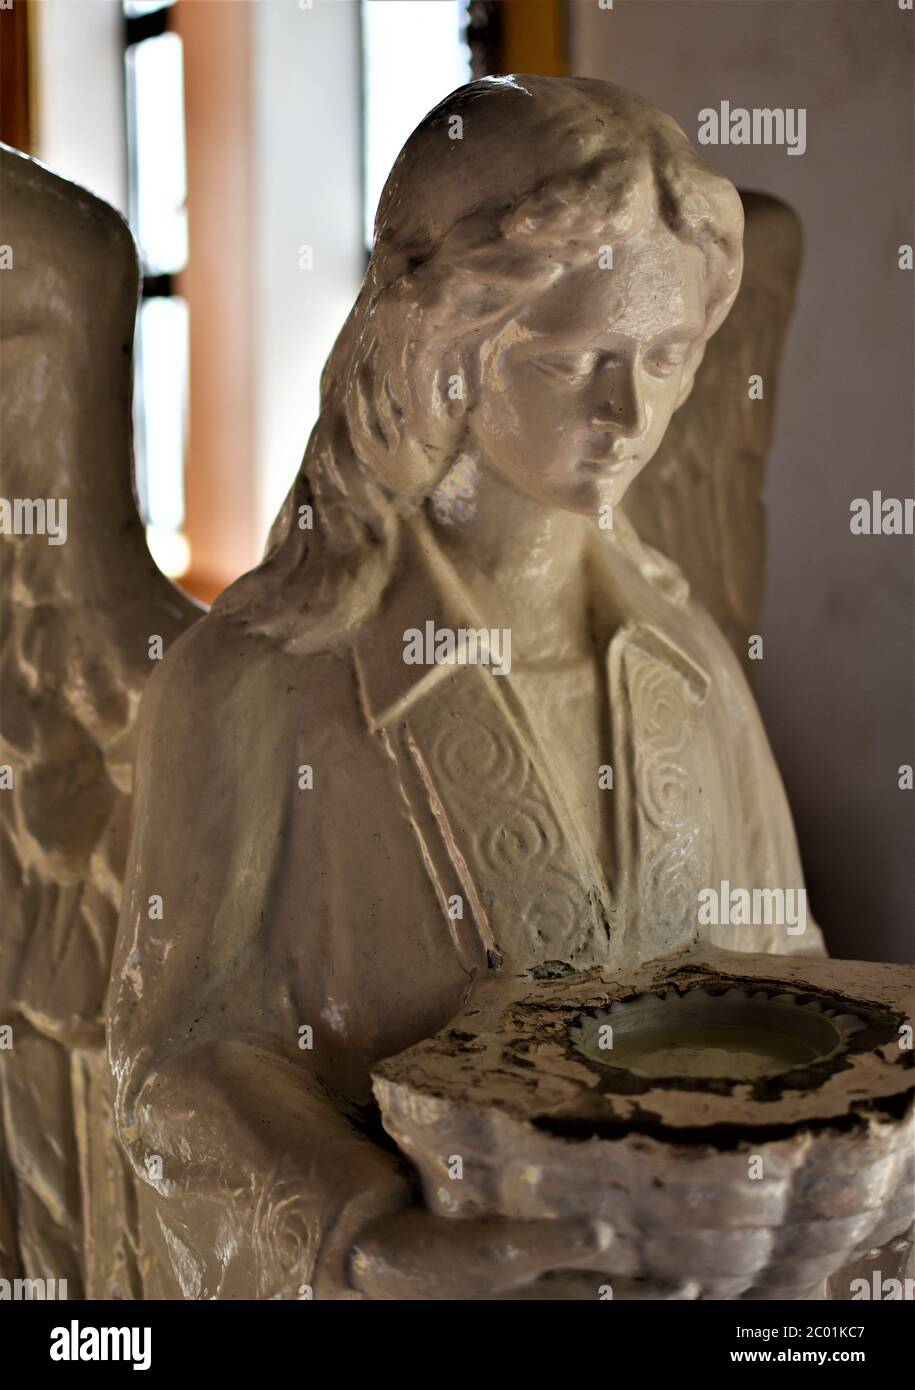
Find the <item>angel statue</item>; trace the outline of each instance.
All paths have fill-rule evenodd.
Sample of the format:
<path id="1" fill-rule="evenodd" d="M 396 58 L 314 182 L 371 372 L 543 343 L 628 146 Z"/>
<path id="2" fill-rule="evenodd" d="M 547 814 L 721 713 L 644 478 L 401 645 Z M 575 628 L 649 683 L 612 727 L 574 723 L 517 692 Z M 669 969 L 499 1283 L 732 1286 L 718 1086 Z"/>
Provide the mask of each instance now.
<path id="1" fill-rule="evenodd" d="M 830 1061 L 819 1041 L 790 1086 L 683 1080 L 667 1092 L 739 1125 L 744 1101 L 801 1131 L 817 1105 L 836 1115 L 899 1091 L 904 1059 L 892 1052 L 899 984 L 827 960 L 813 920 L 702 920 L 701 892 L 728 884 L 803 899 L 803 880 L 787 801 L 743 669 L 761 590 L 761 470 L 772 424 L 773 383 L 800 257 L 796 219 L 775 199 L 739 193 L 703 163 L 672 119 L 637 96 L 596 80 L 516 76 L 475 81 L 444 99 L 408 139 L 383 190 L 366 279 L 323 372 L 320 416 L 262 562 L 202 612 L 152 568 L 130 492 L 130 355 L 138 269 L 130 234 L 108 206 L 10 149 L 2 151 L 3 232 L 14 266 L 2 275 L 3 495 L 69 498 L 68 543 L 49 547 L 38 534 L 3 536 L 2 716 L 4 913 L 0 1018 L 13 1043 L 0 1051 L 3 1092 L 1 1272 L 67 1276 L 71 1293 L 106 1298 L 505 1298 L 545 1288 L 562 1272 L 657 1277 L 628 1217 L 565 1206 L 561 1146 L 554 1205 L 497 1207 L 448 1207 L 383 1105 L 389 1059 L 458 1044 L 466 1086 L 476 1086 L 471 1038 L 487 998 L 632 998 L 627 981 L 653 971 L 650 998 L 664 1002 L 658 970 L 698 970 L 705 1000 L 772 1007 L 792 1037 L 841 1036 Z M 900 1110 L 881 1127 L 861 1120 L 884 1187 L 845 1216 L 817 1278 L 903 1230 Z M 562 1061 L 549 1040 L 526 1054 L 504 1047 L 499 1068 L 557 1088 Z M 416 1093 L 403 1124 L 433 1134 L 449 1094 L 447 1078 L 431 1098 Z M 594 1104 L 623 1104 L 596 1081 L 601 1065 L 575 1054 Z M 755 1296 L 761 1266 L 743 1259 L 726 1296 Z M 758 1218 L 766 1238 L 800 1218 L 786 1200 Z M 623 1147 L 646 1114 L 631 1107 L 614 1131 Z M 827 1167 L 849 1127 L 824 1125 Z M 791 1145 L 777 1156 L 783 1191 L 796 1167 Z M 667 1283 L 696 1275 L 686 1255 Z M 764 400 L 747 391 L 751 373 L 765 378 Z"/>

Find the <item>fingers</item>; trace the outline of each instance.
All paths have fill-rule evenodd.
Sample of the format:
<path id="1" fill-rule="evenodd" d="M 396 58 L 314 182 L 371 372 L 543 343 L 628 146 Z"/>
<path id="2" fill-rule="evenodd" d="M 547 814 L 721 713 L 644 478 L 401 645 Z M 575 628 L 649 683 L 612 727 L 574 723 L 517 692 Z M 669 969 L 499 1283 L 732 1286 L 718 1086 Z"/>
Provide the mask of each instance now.
<path id="1" fill-rule="evenodd" d="M 385 1218 L 369 1227 L 355 1243 L 351 1264 L 351 1281 L 360 1292 L 373 1299 L 464 1299 L 489 1297 L 494 1293 L 521 1287 L 549 1269 L 587 1266 L 590 1260 L 599 1263 L 612 1242 L 612 1230 L 604 1223 L 585 1220 L 503 1221 L 457 1220 L 433 1216 L 421 1209 L 411 1209 Z"/>

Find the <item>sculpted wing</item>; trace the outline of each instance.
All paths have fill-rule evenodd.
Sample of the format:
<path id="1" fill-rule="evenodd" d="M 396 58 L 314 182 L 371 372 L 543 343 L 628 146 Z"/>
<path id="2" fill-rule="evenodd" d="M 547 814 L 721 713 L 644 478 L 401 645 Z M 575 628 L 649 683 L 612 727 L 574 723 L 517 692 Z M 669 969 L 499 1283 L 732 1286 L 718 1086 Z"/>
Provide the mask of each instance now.
<path id="1" fill-rule="evenodd" d="M 30 514 L 34 532 L 0 537 L 2 588 L 0 656 L 0 761 L 9 771 L 0 794 L 3 916 L 0 922 L 0 1024 L 8 1028 L 0 1056 L 3 1131 L 0 1155 L 0 1277 L 67 1278 L 69 1296 L 136 1297 L 142 1285 L 131 1227 L 127 1170 L 112 1139 L 104 1046 L 105 1003 L 125 864 L 136 712 L 150 665 L 149 638 L 158 634 L 166 649 L 202 611 L 163 577 L 150 559 L 131 488 L 131 355 L 139 276 L 136 252 L 126 224 L 108 205 L 8 147 L 0 147 L 0 242 L 11 249 L 12 265 L 0 274 L 0 484 L 8 533 L 17 501 L 66 500 L 66 541 L 36 533 L 43 508 L 20 506 L 20 521 Z M 114 1264 L 102 1269 L 97 1250 L 117 1249 Z M 92 1239 L 107 1224 L 113 1238 Z"/>
<path id="2" fill-rule="evenodd" d="M 765 458 L 772 437 L 778 368 L 793 303 L 801 256 L 801 227 L 794 213 L 777 199 L 762 194 L 742 193 L 746 219 L 744 246 L 745 262 L 741 288 L 729 316 L 708 345 L 690 396 L 673 419 L 658 454 L 627 493 L 625 509 L 642 539 L 681 566 L 695 595 L 713 615 L 744 663 L 747 659 L 747 636 L 755 630 L 761 602 L 764 572 L 765 521 L 762 500 Z M 763 378 L 763 399 L 755 400 L 748 395 L 751 374 Z"/>

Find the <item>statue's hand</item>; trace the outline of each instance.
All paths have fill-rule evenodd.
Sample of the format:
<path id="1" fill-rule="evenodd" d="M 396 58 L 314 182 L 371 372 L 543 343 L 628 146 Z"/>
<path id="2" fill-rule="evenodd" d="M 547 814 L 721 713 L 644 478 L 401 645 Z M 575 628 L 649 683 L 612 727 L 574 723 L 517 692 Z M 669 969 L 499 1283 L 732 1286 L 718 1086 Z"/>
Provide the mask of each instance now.
<path id="1" fill-rule="evenodd" d="M 380 1218 L 361 1231 L 350 1256 L 350 1281 L 367 1298 L 378 1300 L 453 1300 L 498 1298 L 522 1290 L 548 1271 L 578 1269 L 600 1271 L 607 1267 L 607 1255 L 613 1243 L 613 1232 L 604 1222 L 586 1220 L 511 1220 L 459 1219 L 436 1216 L 421 1208 L 411 1208 Z"/>

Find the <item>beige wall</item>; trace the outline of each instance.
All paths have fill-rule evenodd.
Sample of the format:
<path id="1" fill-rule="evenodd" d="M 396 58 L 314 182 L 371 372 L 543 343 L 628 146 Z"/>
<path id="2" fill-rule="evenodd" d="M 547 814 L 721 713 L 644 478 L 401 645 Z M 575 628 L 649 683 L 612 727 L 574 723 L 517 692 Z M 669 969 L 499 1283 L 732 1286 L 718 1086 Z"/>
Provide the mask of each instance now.
<path id="1" fill-rule="evenodd" d="M 742 187 L 775 193 L 801 215 L 806 247 L 797 308 L 783 366 L 776 434 L 767 472 L 768 550 L 763 661 L 756 666 L 758 697 L 794 810 L 814 913 L 822 923 L 833 955 L 905 961 L 913 957 L 915 870 L 913 866 L 913 792 L 898 790 L 898 767 L 913 760 L 913 538 L 850 535 L 849 502 L 878 488 L 887 496 L 912 497 L 913 417 L 912 275 L 897 268 L 897 247 L 913 238 L 912 14 L 887 0 L 622 0 L 602 10 L 596 0 L 571 0 L 571 71 L 627 85 L 668 110 L 695 141 L 698 111 L 726 99 L 735 107 L 807 107 L 807 152 L 796 158 L 775 147 L 707 147 L 704 156 Z"/>

